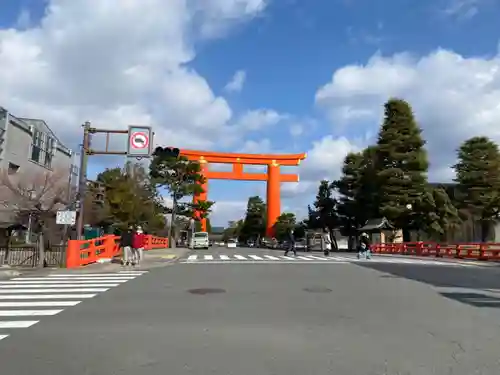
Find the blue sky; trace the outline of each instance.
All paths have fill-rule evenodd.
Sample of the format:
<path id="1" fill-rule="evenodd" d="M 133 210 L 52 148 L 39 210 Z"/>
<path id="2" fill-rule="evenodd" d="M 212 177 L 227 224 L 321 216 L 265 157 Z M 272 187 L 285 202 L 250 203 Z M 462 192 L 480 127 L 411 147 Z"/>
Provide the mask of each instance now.
<path id="1" fill-rule="evenodd" d="M 308 152 L 310 159 L 298 170 L 304 178 L 300 185 L 283 188 L 283 208 L 302 214 L 313 197 L 319 178 L 338 178 L 341 161 L 347 151 L 356 151 L 372 140 L 380 122 L 380 108 L 389 95 L 403 96 L 412 103 L 429 142 L 432 179 L 450 179 L 448 172 L 458 142 L 469 135 L 477 118 L 470 111 L 455 118 L 453 99 L 445 103 L 452 109 L 437 110 L 432 106 L 437 100 L 426 100 L 425 80 L 434 85 L 429 93 L 443 100 L 445 93 L 459 92 L 464 103 L 473 103 L 462 91 L 466 85 L 475 99 L 490 98 L 499 93 L 498 60 L 500 2 L 493 0 L 306 0 L 253 0 L 211 1 L 189 0 L 185 8 L 182 1 L 145 0 L 134 14 L 145 23 L 130 30 L 117 18 L 127 19 L 129 10 L 119 6 L 112 12 L 96 0 L 70 1 L 13 0 L 3 3 L 0 18 L 0 43 L 20 43 L 16 50 L 32 51 L 35 46 L 41 52 L 28 58 L 16 53 L 18 71 L 40 69 L 33 61 L 40 59 L 55 77 L 67 75 L 76 82 L 81 71 L 70 70 L 84 59 L 101 59 L 102 64 L 89 62 L 83 84 L 72 86 L 66 81 L 60 84 L 68 89 L 64 95 L 35 82 L 16 85 L 11 76 L 8 84 L 19 87 L 16 98 L 0 92 L 1 104 L 19 116 L 44 117 L 73 148 L 78 142 L 79 123 L 89 119 L 97 124 L 112 119 L 118 121 L 112 126 L 119 127 L 138 120 L 149 121 L 158 131 L 158 142 L 165 145 L 216 150 L 264 152 Z M 241 215 L 247 196 L 265 193 L 265 183 L 210 181 L 210 199 L 218 202 L 213 222 L 222 224 Z M 114 82 L 116 66 L 107 63 L 122 53 L 128 68 L 142 66 L 141 77 L 134 71 L 134 87 L 124 86 L 124 80 Z M 500 120 L 494 101 L 483 100 L 484 113 L 492 113 L 480 131 L 494 137 L 498 136 Z M 91 162 L 91 174 L 120 162 L 115 158 L 95 159 Z M 189 15 L 193 21 L 165 29 L 170 14 Z M 239 90 L 230 92 L 226 87 L 238 70 L 246 75 Z M 256 131 L 241 119 L 253 111 L 261 115 Z M 0 50 L 0 68 L 14 60 Z M 72 42 L 62 43 L 56 35 L 70 35 Z M 445 136 L 451 127 L 458 129 L 454 139 Z M 132 41 L 137 34 L 154 42 Z M 265 112 L 271 119 L 277 115 L 281 121 L 263 121 Z M 67 114 L 68 124 L 63 126 L 62 113 Z M 164 53 L 152 56 L 153 47 Z M 80 20 L 71 26 L 72 16 Z M 480 82 L 489 73 L 487 83 Z M 148 54 L 141 50 L 147 44 Z"/>

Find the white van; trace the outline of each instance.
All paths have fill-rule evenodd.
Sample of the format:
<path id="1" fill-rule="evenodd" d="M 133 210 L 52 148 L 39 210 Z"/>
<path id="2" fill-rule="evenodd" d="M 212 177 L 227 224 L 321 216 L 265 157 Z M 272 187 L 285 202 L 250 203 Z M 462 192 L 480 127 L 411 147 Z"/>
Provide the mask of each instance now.
<path id="1" fill-rule="evenodd" d="M 209 237 L 207 232 L 195 232 L 191 240 L 191 246 L 189 246 L 193 249 L 197 249 L 201 248 L 208 249 L 209 247 Z"/>

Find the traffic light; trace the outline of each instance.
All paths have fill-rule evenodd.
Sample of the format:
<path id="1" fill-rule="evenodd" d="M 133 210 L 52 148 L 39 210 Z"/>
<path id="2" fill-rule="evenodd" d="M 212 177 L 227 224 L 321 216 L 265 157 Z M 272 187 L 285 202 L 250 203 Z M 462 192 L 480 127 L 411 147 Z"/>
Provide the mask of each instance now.
<path id="1" fill-rule="evenodd" d="M 159 156 L 163 158 L 178 158 L 180 154 L 180 150 L 178 148 L 168 147 L 158 147 L 153 151 L 153 156 Z"/>

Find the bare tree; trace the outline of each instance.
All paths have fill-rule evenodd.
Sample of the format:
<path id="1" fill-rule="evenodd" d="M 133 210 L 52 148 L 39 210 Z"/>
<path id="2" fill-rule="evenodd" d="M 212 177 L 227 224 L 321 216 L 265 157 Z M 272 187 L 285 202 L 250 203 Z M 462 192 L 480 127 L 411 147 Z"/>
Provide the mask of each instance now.
<path id="1" fill-rule="evenodd" d="M 48 234 L 62 234 L 61 229 L 55 225 L 55 218 L 57 210 L 63 209 L 70 202 L 72 193 L 69 188 L 69 175 L 60 171 L 34 172 L 30 171 L 14 173 L 7 169 L 2 169 L 0 173 L 0 193 L 1 221 L 13 224 L 21 224 L 29 228 L 29 231 L 37 235 L 40 251 L 40 261 L 43 265 L 45 242 L 44 238 L 51 239 Z"/>

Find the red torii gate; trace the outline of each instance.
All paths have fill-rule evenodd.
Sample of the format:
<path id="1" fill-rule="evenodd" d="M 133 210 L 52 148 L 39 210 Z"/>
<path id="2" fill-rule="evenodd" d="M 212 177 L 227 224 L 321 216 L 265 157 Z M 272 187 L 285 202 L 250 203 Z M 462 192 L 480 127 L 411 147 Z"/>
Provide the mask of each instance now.
<path id="1" fill-rule="evenodd" d="M 267 181 L 267 219 L 266 236 L 274 236 L 274 231 L 273 226 L 281 213 L 280 200 L 280 186 L 281 182 L 298 182 L 299 178 L 298 174 L 280 174 L 280 166 L 298 166 L 306 157 L 306 153 L 284 155 L 262 154 L 225 153 L 219 152 L 191 150 L 180 150 L 180 154 L 190 160 L 199 162 L 201 166 L 201 171 L 207 181 L 203 186 L 204 193 L 198 195 L 193 198 L 193 202 L 200 200 L 207 200 L 208 192 L 208 180 L 212 179 L 231 180 L 260 181 Z M 267 173 L 249 173 L 243 171 L 243 165 L 267 165 Z M 209 171 L 209 163 L 226 164 L 232 164 L 232 171 L 225 172 Z M 206 220 L 202 219 L 201 223 L 202 231 L 206 231 Z"/>

